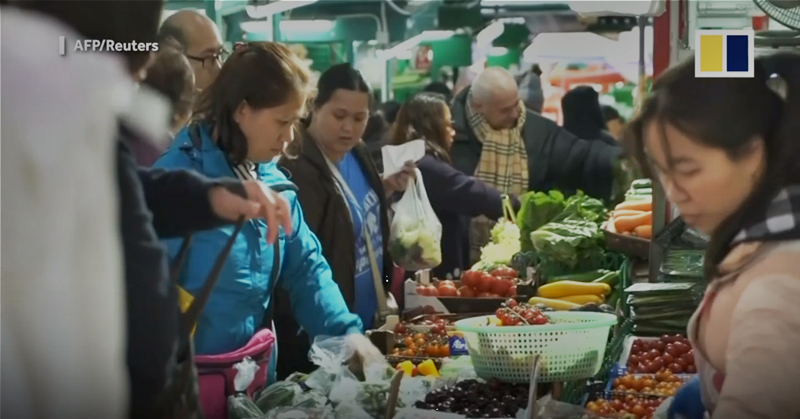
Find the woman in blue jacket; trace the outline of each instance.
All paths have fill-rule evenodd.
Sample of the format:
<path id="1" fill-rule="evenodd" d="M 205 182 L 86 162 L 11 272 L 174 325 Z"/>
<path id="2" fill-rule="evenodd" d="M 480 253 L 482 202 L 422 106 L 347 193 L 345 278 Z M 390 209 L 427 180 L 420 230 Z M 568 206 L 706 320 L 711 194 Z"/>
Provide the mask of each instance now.
<path id="1" fill-rule="evenodd" d="M 263 220 L 248 221 L 236 241 L 197 327 L 194 338 L 197 353 L 209 355 L 227 353 L 243 347 L 260 328 L 270 326 L 273 290 L 279 285 L 289 296 L 295 318 L 313 340 L 318 335 L 352 335 L 351 341 L 361 355 L 380 356 L 377 350 L 362 334 L 362 324 L 358 316 L 349 312 L 339 289 L 332 279 L 331 269 L 322 254 L 320 244 L 305 222 L 293 186 L 274 163 L 286 144 L 292 140 L 295 125 L 303 112 L 309 81 L 309 73 L 286 47 L 276 43 L 260 42 L 243 45 L 226 61 L 214 83 L 204 91 L 194 122 L 179 132 L 170 147 L 156 163 L 156 167 L 181 167 L 192 168 L 212 178 L 231 176 L 262 181 L 265 187 L 285 191 L 281 194 L 288 202 L 292 218 L 292 232 L 281 231 L 275 244 L 266 243 L 264 232 L 266 227 Z M 232 231 L 231 226 L 194 234 L 180 284 L 192 295 L 200 290 L 209 271 Z M 167 242 L 172 258 L 176 255 L 181 242 L 177 240 Z M 276 247 L 279 251 L 278 267 L 273 264 Z M 279 273 L 279 281 L 273 281 L 273 273 Z M 304 358 L 308 354 L 290 354 Z"/>
<path id="2" fill-rule="evenodd" d="M 452 166 L 449 152 L 455 133 L 449 108 L 443 95 L 425 92 L 415 95 L 402 105 L 392 129 L 389 140 L 390 144 L 397 145 L 419 139 L 425 140 L 427 153 L 417 164 L 422 176 L 429 200 L 434 211 L 442 224 L 442 263 L 433 269 L 434 275 L 440 278 L 456 278 L 465 270 L 469 269 L 470 257 L 469 228 L 471 218 L 483 215 L 491 219 L 500 219 L 503 215 L 502 196 L 501 192 L 470 176 L 463 173 Z M 516 210 L 519 206 L 518 199 L 511 197 Z"/>

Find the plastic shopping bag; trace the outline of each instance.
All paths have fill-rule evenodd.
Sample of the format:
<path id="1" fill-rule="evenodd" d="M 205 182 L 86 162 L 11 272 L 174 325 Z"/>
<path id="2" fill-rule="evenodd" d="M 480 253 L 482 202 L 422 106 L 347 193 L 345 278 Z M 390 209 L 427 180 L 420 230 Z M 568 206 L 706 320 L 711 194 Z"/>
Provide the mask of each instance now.
<path id="1" fill-rule="evenodd" d="M 255 404 L 245 392 L 254 379 L 259 367 L 251 358 L 246 357 L 243 361 L 233 366 L 237 371 L 234 380 L 234 386 L 235 394 L 228 397 L 228 419 L 243 419 L 260 417 L 263 413 L 259 407 Z"/>
<path id="2" fill-rule="evenodd" d="M 442 226 L 431 206 L 427 196 L 421 172 L 416 168 L 416 179 L 411 179 L 405 192 L 400 200 L 394 206 L 395 213 L 391 225 L 391 234 L 389 246 L 390 253 L 395 263 L 407 270 L 412 271 L 434 268 L 441 263 L 441 244 Z"/>

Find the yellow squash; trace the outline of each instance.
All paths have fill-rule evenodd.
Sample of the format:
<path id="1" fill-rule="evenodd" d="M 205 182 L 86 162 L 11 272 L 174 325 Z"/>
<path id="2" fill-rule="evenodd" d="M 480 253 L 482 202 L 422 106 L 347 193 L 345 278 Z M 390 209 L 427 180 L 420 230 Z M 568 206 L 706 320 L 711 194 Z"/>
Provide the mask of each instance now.
<path id="1" fill-rule="evenodd" d="M 558 299 L 552 299 L 537 297 L 531 297 L 527 303 L 531 305 L 542 304 L 551 309 L 558 311 L 567 311 L 571 309 L 580 307 L 582 305 Z"/>
<path id="2" fill-rule="evenodd" d="M 575 296 L 570 296 L 559 298 L 559 300 L 565 301 L 582 305 L 590 303 L 601 304 L 605 301 L 603 297 L 596 295 L 573 295 Z"/>
<path id="3" fill-rule="evenodd" d="M 602 283 L 587 283 L 575 281 L 560 281 L 541 286 L 538 289 L 537 296 L 547 298 L 560 298 L 578 295 L 596 295 L 600 296 L 610 294 L 611 288 L 608 284 Z"/>

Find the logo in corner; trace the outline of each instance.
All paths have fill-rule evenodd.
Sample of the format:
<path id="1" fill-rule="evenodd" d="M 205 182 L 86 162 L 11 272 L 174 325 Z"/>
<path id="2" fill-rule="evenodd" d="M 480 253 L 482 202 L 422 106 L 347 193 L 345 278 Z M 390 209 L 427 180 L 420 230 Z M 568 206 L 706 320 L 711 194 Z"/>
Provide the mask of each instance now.
<path id="1" fill-rule="evenodd" d="M 695 76 L 699 78 L 754 78 L 754 30 L 750 29 L 740 30 L 697 30 L 695 34 Z"/>

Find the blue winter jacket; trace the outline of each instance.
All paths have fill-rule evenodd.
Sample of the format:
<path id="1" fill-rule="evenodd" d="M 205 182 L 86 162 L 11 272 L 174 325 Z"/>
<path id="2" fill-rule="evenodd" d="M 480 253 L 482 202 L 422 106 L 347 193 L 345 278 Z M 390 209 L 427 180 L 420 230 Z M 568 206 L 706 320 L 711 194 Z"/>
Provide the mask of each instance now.
<path id="1" fill-rule="evenodd" d="M 244 346 L 261 326 L 275 286 L 271 278 L 274 256 L 272 246 L 266 243 L 266 224 L 264 220 L 258 219 L 246 223 L 235 243 L 199 322 L 194 337 L 197 354 L 219 354 L 233 351 Z M 279 283 L 288 293 L 296 319 L 312 339 L 318 335 L 336 336 L 362 332 L 363 326 L 358 316 L 350 313 L 337 285 L 332 278 L 332 271 L 322 253 L 319 241 L 304 221 L 302 210 L 293 189 L 281 193 L 289 201 L 293 222 L 293 233 L 287 236 L 281 228 L 278 241 L 282 263 L 280 268 Z M 187 127 L 180 131 L 168 149 L 155 163 L 155 167 L 193 169 L 211 178 L 236 177 L 223 153 L 210 138 L 208 125 L 200 124 L 201 143 L 199 150 L 193 146 Z M 181 285 L 193 296 L 200 290 L 217 256 L 227 241 L 233 226 L 195 233 L 181 276 Z M 258 165 L 258 179 L 271 187 L 291 184 L 273 162 Z M 171 258 L 175 258 L 182 239 L 165 240 Z"/>

